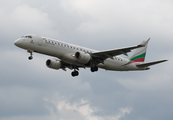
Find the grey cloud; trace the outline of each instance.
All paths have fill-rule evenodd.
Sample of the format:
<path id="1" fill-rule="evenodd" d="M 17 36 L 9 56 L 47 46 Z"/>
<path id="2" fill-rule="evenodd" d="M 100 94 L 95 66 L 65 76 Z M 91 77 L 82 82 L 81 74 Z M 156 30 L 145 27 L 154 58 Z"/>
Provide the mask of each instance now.
<path id="1" fill-rule="evenodd" d="M 1 110 L 0 114 L 1 118 L 6 118 L 16 116 L 34 116 L 45 115 L 49 113 L 49 112 L 45 106 L 44 104 L 45 104 L 44 100 L 41 98 L 40 93 L 42 93 L 34 89 L 30 89 L 18 86 L 13 87 L 9 87 L 1 88 L 1 98 L 0 102 Z"/>

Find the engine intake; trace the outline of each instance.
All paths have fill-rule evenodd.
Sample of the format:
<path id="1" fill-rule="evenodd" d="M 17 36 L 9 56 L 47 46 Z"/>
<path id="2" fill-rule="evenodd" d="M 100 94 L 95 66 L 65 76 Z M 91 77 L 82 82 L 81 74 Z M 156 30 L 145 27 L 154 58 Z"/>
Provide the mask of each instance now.
<path id="1" fill-rule="evenodd" d="M 76 52 L 75 55 L 75 57 L 79 63 L 87 64 L 91 59 L 91 58 L 90 54 L 81 52 Z"/>
<path id="2" fill-rule="evenodd" d="M 61 65 L 60 61 L 52 60 L 53 59 L 48 59 L 46 62 L 46 66 L 53 69 L 60 69 Z"/>

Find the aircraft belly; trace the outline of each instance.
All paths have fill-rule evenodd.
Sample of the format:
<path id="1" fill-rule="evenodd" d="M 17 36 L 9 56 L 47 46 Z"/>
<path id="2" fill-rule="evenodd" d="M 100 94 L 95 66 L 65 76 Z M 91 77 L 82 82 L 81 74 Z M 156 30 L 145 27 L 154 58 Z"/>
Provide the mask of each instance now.
<path id="1" fill-rule="evenodd" d="M 98 67 L 108 70 L 120 70 L 121 67 L 120 66 L 119 62 L 113 61 L 115 60 L 108 59 L 106 60 L 105 60 L 104 64 L 100 63 L 98 66 Z"/>
<path id="2" fill-rule="evenodd" d="M 98 67 L 108 70 L 117 71 L 128 71 L 129 69 L 129 67 L 124 65 L 126 62 L 124 61 L 120 61 L 109 59 L 108 59 L 103 63 L 105 64 L 99 64 Z"/>

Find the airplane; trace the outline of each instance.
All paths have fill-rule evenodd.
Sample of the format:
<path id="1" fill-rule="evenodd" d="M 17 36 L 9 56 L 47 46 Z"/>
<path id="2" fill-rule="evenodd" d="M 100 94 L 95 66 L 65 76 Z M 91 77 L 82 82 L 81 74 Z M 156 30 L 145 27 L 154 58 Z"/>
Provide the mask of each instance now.
<path id="1" fill-rule="evenodd" d="M 61 69 L 65 71 L 66 71 L 66 67 L 72 70 L 71 75 L 74 77 L 79 75 L 79 68 L 90 68 L 91 72 L 95 72 L 98 71 L 98 68 L 114 71 L 129 71 L 146 70 L 150 70 L 149 66 L 153 65 L 167 61 L 168 60 L 162 60 L 153 62 L 145 63 L 144 62 L 146 54 L 147 46 L 150 39 L 150 37 L 147 41 L 143 41 L 141 44 L 134 46 L 116 49 L 103 51 L 98 51 L 91 49 L 64 42 L 57 40 L 41 36 L 30 34 L 23 36 L 15 41 L 14 44 L 18 47 L 27 50 L 27 52 L 31 55 L 27 58 L 32 61 L 33 57 L 33 52 L 39 53 L 55 57 L 56 58 L 50 59 L 49 58 L 46 62 L 46 66 L 49 68 L 55 69 L 57 70 Z M 129 57 L 127 53 L 135 49 L 136 49 Z M 125 57 L 120 57 L 121 53 L 125 55 Z"/>

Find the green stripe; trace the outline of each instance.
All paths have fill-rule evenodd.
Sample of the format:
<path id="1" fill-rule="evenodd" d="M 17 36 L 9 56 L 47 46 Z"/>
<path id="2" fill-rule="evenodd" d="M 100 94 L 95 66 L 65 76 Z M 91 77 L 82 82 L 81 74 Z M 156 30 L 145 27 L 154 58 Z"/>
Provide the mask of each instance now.
<path id="1" fill-rule="evenodd" d="M 134 59 L 144 58 L 146 54 L 145 52 L 144 54 L 142 54 L 131 59 L 131 61 L 136 60 Z"/>
<path id="2" fill-rule="evenodd" d="M 129 62 L 124 65 L 126 65 L 133 61 L 134 60 L 141 58 L 144 58 L 146 55 L 146 53 L 144 53 L 131 59 L 130 60 Z"/>

